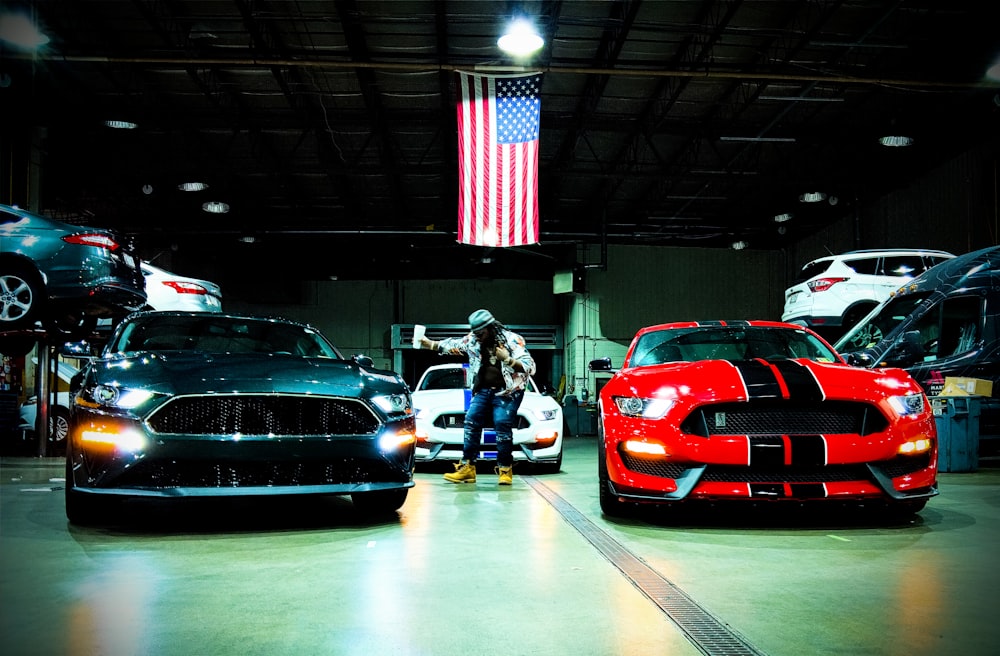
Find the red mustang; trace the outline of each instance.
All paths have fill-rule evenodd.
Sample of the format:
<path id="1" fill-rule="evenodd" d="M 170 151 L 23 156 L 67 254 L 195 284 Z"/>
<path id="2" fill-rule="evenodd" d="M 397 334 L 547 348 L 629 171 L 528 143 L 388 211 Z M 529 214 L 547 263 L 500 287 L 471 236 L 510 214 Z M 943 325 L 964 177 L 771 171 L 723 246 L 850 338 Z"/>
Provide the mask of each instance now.
<path id="1" fill-rule="evenodd" d="M 790 324 L 760 321 L 666 323 L 640 329 L 629 346 L 623 367 L 608 381 L 599 394 L 598 463 L 601 510 L 609 516 L 622 514 L 631 504 L 652 503 L 667 504 L 690 500 L 773 500 L 785 502 L 842 501 L 887 508 L 904 513 L 917 513 L 937 491 L 937 434 L 931 408 L 920 386 L 902 369 L 867 370 L 850 366 L 824 341 L 809 329 Z M 592 371 L 612 371 L 609 357 L 589 363 Z"/>

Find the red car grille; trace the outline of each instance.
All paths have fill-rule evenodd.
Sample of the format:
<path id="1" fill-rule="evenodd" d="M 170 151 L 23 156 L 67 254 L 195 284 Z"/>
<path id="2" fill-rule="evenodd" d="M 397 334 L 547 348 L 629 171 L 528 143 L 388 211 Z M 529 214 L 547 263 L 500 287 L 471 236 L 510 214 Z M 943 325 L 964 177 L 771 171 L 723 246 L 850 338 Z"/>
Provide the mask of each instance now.
<path id="1" fill-rule="evenodd" d="M 202 435 L 233 435 L 238 433 L 247 436 L 263 435 L 286 436 L 359 435 L 374 434 L 381 424 L 373 412 L 359 400 L 350 399 L 293 395 L 207 395 L 176 397 L 155 411 L 146 422 L 150 430 L 159 434 Z"/>
<path id="2" fill-rule="evenodd" d="M 682 422 L 681 429 L 686 433 L 706 437 L 713 435 L 817 435 L 849 434 L 866 435 L 886 430 L 889 421 L 875 407 L 867 403 L 835 401 L 822 401 L 810 403 L 795 403 L 767 400 L 717 404 L 700 407 Z"/>
<path id="3" fill-rule="evenodd" d="M 869 480 L 873 478 L 868 466 L 862 465 L 813 466 L 807 467 L 790 466 L 778 468 L 774 467 L 752 467 L 711 465 L 707 467 L 699 480 L 703 482 L 784 483 L 821 483 Z M 660 458 L 639 457 L 621 450 L 622 461 L 626 468 L 641 474 L 671 479 L 680 478 L 687 470 L 687 466 Z M 872 465 L 889 478 L 895 478 L 927 468 L 930 464 L 930 455 L 916 457 L 901 457 Z"/>

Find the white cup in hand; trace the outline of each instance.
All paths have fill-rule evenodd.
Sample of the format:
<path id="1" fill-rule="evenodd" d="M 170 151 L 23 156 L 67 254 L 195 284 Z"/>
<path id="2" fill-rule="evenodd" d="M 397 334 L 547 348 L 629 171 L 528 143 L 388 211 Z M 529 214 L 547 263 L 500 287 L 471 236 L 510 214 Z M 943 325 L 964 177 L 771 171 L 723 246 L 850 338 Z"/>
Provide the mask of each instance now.
<path id="1" fill-rule="evenodd" d="M 426 328 L 424 325 L 417 324 L 414 325 L 412 341 L 413 348 L 417 349 L 421 349 L 421 339 L 425 336 Z"/>

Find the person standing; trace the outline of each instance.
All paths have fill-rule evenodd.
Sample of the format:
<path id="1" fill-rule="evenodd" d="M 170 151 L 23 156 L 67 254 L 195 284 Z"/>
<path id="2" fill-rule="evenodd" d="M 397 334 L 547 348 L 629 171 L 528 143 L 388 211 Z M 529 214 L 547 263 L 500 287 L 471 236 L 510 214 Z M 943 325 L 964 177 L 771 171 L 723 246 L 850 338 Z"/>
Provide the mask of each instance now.
<path id="1" fill-rule="evenodd" d="M 487 309 L 478 309 L 469 316 L 470 332 L 464 336 L 434 341 L 424 337 L 419 341 L 421 348 L 436 350 L 439 354 L 462 355 L 468 357 L 472 390 L 472 397 L 465 416 L 463 457 L 455 467 L 456 471 L 444 475 L 445 480 L 454 483 L 476 483 L 476 460 L 479 454 L 483 428 L 491 417 L 496 435 L 498 485 L 509 485 L 513 484 L 513 428 L 523 397 L 528 377 L 535 373 L 536 365 L 526 346 L 523 337 L 507 329 Z"/>

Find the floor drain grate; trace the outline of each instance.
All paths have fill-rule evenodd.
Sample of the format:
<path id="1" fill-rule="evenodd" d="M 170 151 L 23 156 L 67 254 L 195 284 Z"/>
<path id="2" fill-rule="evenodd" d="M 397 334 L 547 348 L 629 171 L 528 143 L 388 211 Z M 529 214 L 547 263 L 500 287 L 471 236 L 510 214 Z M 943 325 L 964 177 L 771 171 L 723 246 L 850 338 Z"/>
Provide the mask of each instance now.
<path id="1" fill-rule="evenodd" d="M 698 604 L 679 588 L 647 565 L 592 522 L 569 503 L 533 476 L 525 476 L 521 479 L 551 504 L 558 513 L 629 579 L 638 589 L 661 609 L 700 651 L 709 656 L 764 656 L 763 652 L 754 647 Z"/>

